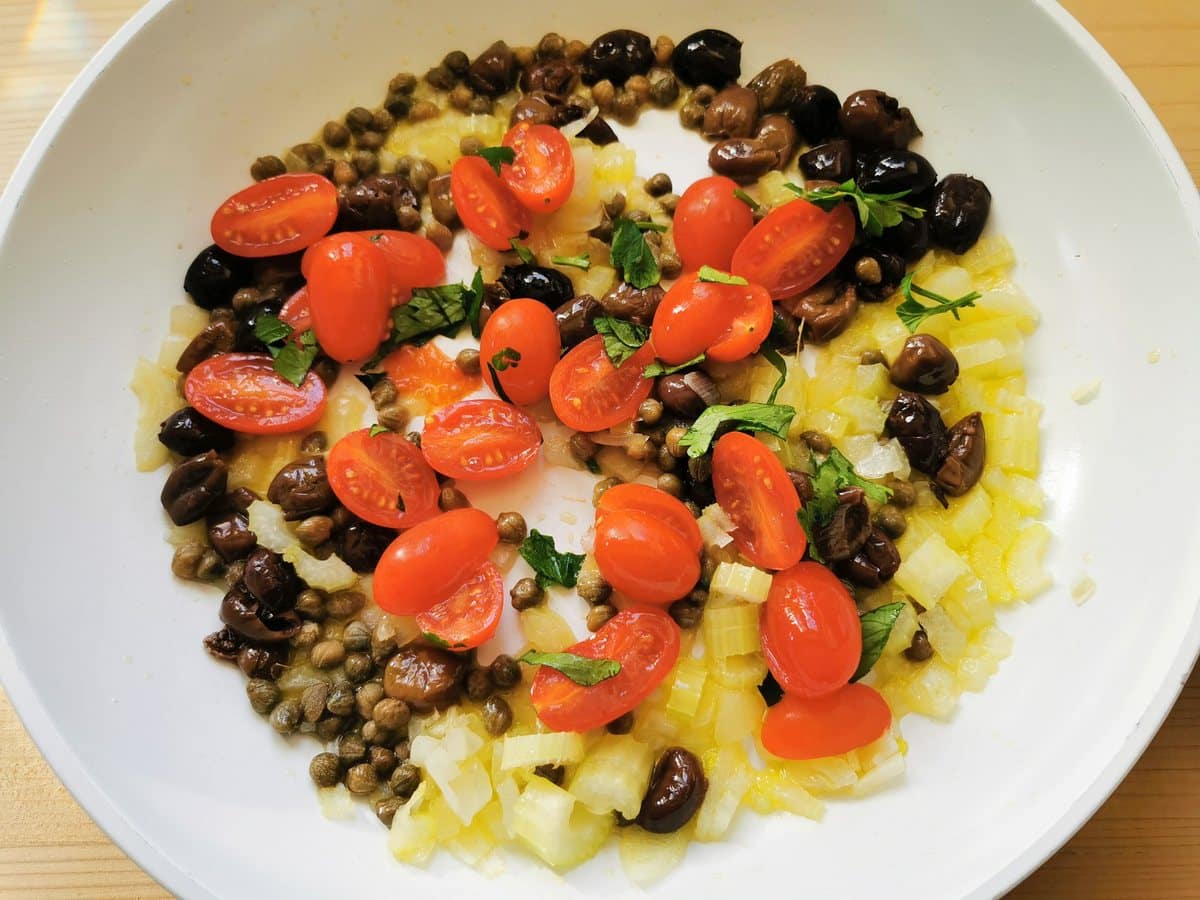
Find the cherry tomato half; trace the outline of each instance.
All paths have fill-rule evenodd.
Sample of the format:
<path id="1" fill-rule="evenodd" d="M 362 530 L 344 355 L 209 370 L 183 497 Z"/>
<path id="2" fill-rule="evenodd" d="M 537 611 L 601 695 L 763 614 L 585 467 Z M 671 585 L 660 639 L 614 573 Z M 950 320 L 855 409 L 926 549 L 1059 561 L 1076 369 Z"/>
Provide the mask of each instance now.
<path id="1" fill-rule="evenodd" d="M 648 397 L 653 386 L 653 380 L 644 376 L 642 371 L 653 361 L 654 351 L 649 341 L 618 367 L 613 366 L 604 349 L 603 336 L 595 335 L 576 346 L 559 361 L 551 375 L 550 396 L 554 412 L 562 423 L 578 431 L 598 431 L 633 419 L 640 403 Z"/>
<path id="2" fill-rule="evenodd" d="M 502 166 L 501 177 L 521 204 L 534 213 L 545 214 L 558 210 L 569 197 L 575 182 L 575 164 L 568 139 L 555 127 L 523 121 L 511 128 L 503 139 L 503 145 L 514 150 L 514 162 Z"/>
<path id="3" fill-rule="evenodd" d="M 491 638 L 496 632 L 504 606 L 504 583 L 499 569 L 492 562 L 484 562 L 451 596 L 417 615 L 416 624 L 424 634 L 433 637 L 453 650 L 476 648 Z"/>
<path id="4" fill-rule="evenodd" d="M 480 337 L 480 360 L 483 367 L 483 377 L 497 394 L 503 393 L 514 404 L 529 405 L 544 399 L 548 393 L 551 374 L 561 355 L 561 337 L 555 313 L 534 299 L 513 299 L 502 304 L 487 320 Z M 495 369 L 503 391 L 497 390 L 489 365 Z"/>
<path id="5" fill-rule="evenodd" d="M 375 600 L 382 609 L 394 615 L 417 615 L 448 599 L 479 570 L 498 541 L 498 534 L 494 520 L 483 512 L 472 507 L 442 513 L 409 529 L 394 540 L 384 552 L 375 570 L 373 588 Z"/>
<path id="6" fill-rule="evenodd" d="M 830 693 L 846 684 L 858 666 L 862 651 L 861 627 L 854 600 L 844 585 L 829 569 L 812 561 L 800 563 L 774 576 L 771 588 L 761 613 L 760 634 L 762 649 L 770 670 L 784 691 L 804 697 L 815 697 Z"/>
<path id="7" fill-rule="evenodd" d="M 312 328 L 312 319 L 307 284 L 298 289 L 283 305 L 279 313 L 279 319 L 293 329 L 294 335 L 299 335 Z"/>
<path id="8" fill-rule="evenodd" d="M 796 199 L 770 212 L 745 237 L 734 252 L 731 264 L 732 271 L 763 287 L 776 299 L 792 296 L 810 288 L 831 272 L 848 251 L 855 235 L 855 215 L 846 203 L 841 204 L 828 213 L 806 200 Z"/>
<path id="9" fill-rule="evenodd" d="M 696 520 L 688 509 L 681 501 L 662 490 L 639 483 L 627 483 L 613 486 L 603 493 L 597 505 L 597 520 L 608 512 L 616 510 L 636 510 L 647 513 L 668 525 L 680 534 L 697 555 L 703 549 L 703 540 Z"/>
<path id="10" fill-rule="evenodd" d="M 317 374 L 309 371 L 298 388 L 275 371 L 271 357 L 266 354 L 244 353 L 226 353 L 205 360 L 191 370 L 185 380 L 184 393 L 188 403 L 206 417 L 235 431 L 251 434 L 273 434 L 299 431 L 315 425 L 322 417 L 326 403 L 326 388 Z"/>
<path id="11" fill-rule="evenodd" d="M 667 605 L 687 596 L 699 580 L 700 568 L 698 553 L 686 538 L 669 523 L 648 512 L 634 509 L 619 509 L 606 512 L 596 520 L 594 551 L 597 567 L 614 589 L 639 602 L 660 605 Z"/>
<path id="12" fill-rule="evenodd" d="M 391 230 L 371 233 L 368 238 L 382 251 L 387 264 L 393 303 L 404 303 L 410 300 L 413 288 L 441 285 L 445 279 L 445 260 L 439 248 L 426 238 L 407 232 Z"/>
<path id="13" fill-rule="evenodd" d="M 797 517 L 801 504 L 795 488 L 782 464 L 762 443 L 750 435 L 731 431 L 717 441 L 712 458 L 712 482 L 717 502 L 737 527 L 732 534 L 738 550 L 760 568 L 774 570 L 786 569 L 801 560 L 807 546 L 807 537 Z"/>
<path id="14" fill-rule="evenodd" d="M 338 209 L 337 190 L 329 179 L 310 173 L 294 173 L 270 178 L 243 189 L 223 202 L 211 218 L 211 232 L 214 242 L 227 252 L 244 257 L 263 257 L 287 254 L 303 250 L 327 234 L 334 223 Z"/>
<path id="15" fill-rule="evenodd" d="M 662 361 L 672 365 L 681 364 L 703 353 L 711 360 L 719 362 L 735 362 L 756 352 L 769 334 L 774 310 L 771 298 L 766 290 L 756 285 L 736 285 L 702 281 L 693 273 L 683 276 L 667 291 L 656 311 L 653 321 L 651 338 L 656 353 Z"/>
<path id="16" fill-rule="evenodd" d="M 309 249 L 305 255 L 310 309 L 317 342 L 325 353 L 340 363 L 367 357 L 379 346 L 388 325 L 392 294 L 387 260 L 383 252 L 367 236 L 357 232 L 342 232 L 326 238 Z"/>
<path id="17" fill-rule="evenodd" d="M 356 516 L 374 524 L 391 528 L 407 528 L 431 518 L 438 513 L 439 486 L 436 476 L 416 446 L 401 435 L 387 431 L 371 436 L 368 428 L 346 434 L 333 445 L 327 457 L 327 474 L 330 486 L 340 502 Z"/>
<path id="18" fill-rule="evenodd" d="M 651 609 L 621 611 L 591 637 L 568 648 L 564 651 L 592 659 L 614 660 L 622 666 L 617 675 L 589 687 L 578 684 L 556 670 L 543 666 L 536 674 L 531 689 L 531 700 L 540 720 L 550 728 L 559 731 L 585 732 L 603 726 L 637 707 L 671 671 L 679 655 L 680 641 L 679 628 L 665 612 Z"/>
<path id="19" fill-rule="evenodd" d="M 462 401 L 439 410 L 426 418 L 422 438 L 422 451 L 430 465 L 443 475 L 464 480 L 489 480 L 518 473 L 532 464 L 539 454 L 542 441 L 541 431 L 531 416 L 516 407 L 498 400 L 477 399 Z"/>
<path id="20" fill-rule="evenodd" d="M 455 208 L 464 226 L 490 248 L 501 251 L 512 250 L 510 240 L 529 230 L 531 220 L 529 211 L 524 207 L 486 161 L 480 156 L 463 156 L 455 162 L 451 171 L 451 193 Z"/>
<path id="21" fill-rule="evenodd" d="M 763 722 L 761 736 L 763 746 L 769 753 L 784 759 L 804 760 L 839 755 L 867 745 L 883 736 L 891 724 L 891 712 L 884 698 L 870 686 L 856 683 L 846 685 L 830 694 L 817 698 L 806 698 L 786 694 L 781 701 L 768 709 Z"/>
<path id="22" fill-rule="evenodd" d="M 686 272 L 695 271 L 705 264 L 724 271 L 729 270 L 735 249 L 754 225 L 754 215 L 750 206 L 735 196 L 738 185 L 728 177 L 712 176 L 695 181 L 680 197 L 673 217 L 675 246 Z"/>

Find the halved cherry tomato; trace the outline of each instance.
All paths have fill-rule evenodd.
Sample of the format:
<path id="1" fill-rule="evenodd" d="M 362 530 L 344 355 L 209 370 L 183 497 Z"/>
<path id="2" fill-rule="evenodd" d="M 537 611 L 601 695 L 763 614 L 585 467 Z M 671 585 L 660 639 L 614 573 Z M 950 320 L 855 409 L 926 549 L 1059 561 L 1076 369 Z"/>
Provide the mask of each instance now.
<path id="1" fill-rule="evenodd" d="M 293 329 L 294 335 L 299 335 L 312 328 L 312 319 L 307 284 L 298 289 L 283 305 L 279 313 L 279 319 Z"/>
<path id="2" fill-rule="evenodd" d="M 736 197 L 734 193 L 739 185 L 725 176 L 712 176 L 695 181 L 680 197 L 673 217 L 675 246 L 686 272 L 695 271 L 705 264 L 724 271 L 729 269 L 735 249 L 754 225 L 754 215 L 749 205 Z"/>
<path id="3" fill-rule="evenodd" d="M 594 550 L 596 563 L 601 573 L 614 589 L 639 602 L 660 605 L 667 605 L 687 596 L 699 580 L 700 568 L 698 553 L 689 539 L 675 529 L 674 525 L 650 512 L 636 509 L 621 509 L 606 511 L 596 519 Z"/>
<path id="4" fill-rule="evenodd" d="M 846 685 L 834 692 L 818 698 L 806 698 L 786 694 L 782 700 L 768 709 L 763 721 L 761 736 L 763 746 L 769 753 L 784 759 L 804 760 L 839 755 L 867 745 L 883 736 L 891 724 L 891 712 L 884 698 L 869 686 L 857 683 Z"/>
<path id="5" fill-rule="evenodd" d="M 614 510 L 637 510 L 651 515 L 677 531 L 694 551 L 698 555 L 703 547 L 703 540 L 696 520 L 682 502 L 664 491 L 644 484 L 627 483 L 613 486 L 603 493 L 597 506 L 597 519 Z"/>
<path id="6" fill-rule="evenodd" d="M 829 569 L 812 561 L 800 563 L 775 575 L 760 620 L 761 645 L 770 670 L 784 691 L 804 697 L 815 697 L 830 693 L 846 684 L 858 666 L 862 651 L 861 627 L 854 600 L 844 585 Z"/>
<path id="7" fill-rule="evenodd" d="M 478 156 L 463 156 L 455 162 L 451 171 L 451 193 L 455 208 L 464 226 L 489 247 L 496 250 L 511 250 L 510 240 L 529 230 L 531 220 L 529 211 L 519 201 L 486 161 Z"/>
<path id="8" fill-rule="evenodd" d="M 849 206 L 843 203 L 827 213 L 804 199 L 796 199 L 768 213 L 745 237 L 734 252 L 731 264 L 732 271 L 763 287 L 776 299 L 792 296 L 810 288 L 831 272 L 848 251 L 855 235 L 855 217 Z"/>
<path id="9" fill-rule="evenodd" d="M 557 128 L 542 124 L 534 124 L 524 121 L 511 128 L 503 139 L 503 145 L 514 150 L 514 163 L 502 165 L 501 177 L 523 206 L 535 213 L 546 214 L 558 210 L 569 197 L 575 182 L 575 165 L 569 141 Z"/>
<path id="10" fill-rule="evenodd" d="M 488 318 L 480 337 L 480 356 L 484 379 L 497 394 L 503 393 L 514 404 L 529 405 L 544 399 L 548 393 L 551 374 L 561 355 L 561 338 L 555 313 L 534 299 L 514 299 L 504 303 Z M 497 390 L 489 365 L 495 369 L 503 391 Z"/>
<path id="11" fill-rule="evenodd" d="M 469 649 L 479 646 L 491 638 L 496 632 L 504 606 L 504 583 L 499 569 L 492 562 L 485 562 L 451 596 L 417 615 L 415 624 L 424 633 L 455 650 Z"/>
<path id="12" fill-rule="evenodd" d="M 782 464 L 762 443 L 750 435 L 731 431 L 717 441 L 712 458 L 712 482 L 717 502 L 737 527 L 732 534 L 738 550 L 760 568 L 775 570 L 786 569 L 801 560 L 807 546 L 807 537 L 797 517 L 801 504 L 795 488 Z"/>
<path id="13" fill-rule="evenodd" d="M 379 346 L 388 325 L 392 294 L 387 260 L 383 252 L 361 232 L 343 232 L 326 238 L 306 252 L 309 303 L 315 335 L 323 351 L 335 360 L 346 362 L 368 356 Z"/>
<path id="14" fill-rule="evenodd" d="M 701 281 L 694 272 L 678 279 L 666 293 L 655 312 L 651 337 L 656 353 L 662 361 L 672 365 L 682 364 L 704 352 L 709 359 L 719 362 L 734 362 L 755 353 L 769 334 L 774 310 L 771 298 L 766 290 L 756 285 L 737 285 Z"/>
<path id="15" fill-rule="evenodd" d="M 432 341 L 419 346 L 406 343 L 383 359 L 380 366 L 395 386 L 398 396 L 403 398 L 403 404 L 412 415 L 423 415 L 461 399 L 480 387 L 479 375 L 468 375 Z"/>
<path id="16" fill-rule="evenodd" d="M 293 253 L 308 247 L 327 234 L 334 223 L 338 209 L 338 194 L 332 182 L 318 175 L 307 173 L 293 173 L 267 179 L 250 186 L 229 197 L 215 212 L 211 221 L 211 232 L 214 242 L 227 252 L 244 257 L 264 257 Z"/>
<path id="17" fill-rule="evenodd" d="M 621 667 L 617 675 L 589 687 L 578 684 L 556 670 L 542 665 L 534 679 L 531 689 L 531 700 L 540 720 L 550 728 L 559 731 L 585 732 L 605 725 L 637 707 L 671 671 L 679 655 L 680 643 L 679 628 L 666 613 L 651 608 L 621 611 L 589 638 L 567 648 L 565 652 L 592 659 L 615 660 Z"/>
<path id="18" fill-rule="evenodd" d="M 431 466 L 444 475 L 463 480 L 489 480 L 517 473 L 528 467 L 537 459 L 542 441 L 541 431 L 531 416 L 516 407 L 498 400 L 477 399 L 462 401 L 440 410 L 426 418 L 422 438 L 422 451 Z"/>
<path id="19" fill-rule="evenodd" d="M 550 395 L 554 412 L 562 423 L 578 431 L 598 431 L 633 419 L 640 403 L 648 397 L 653 386 L 653 380 L 644 376 L 643 371 L 654 359 L 653 349 L 649 341 L 618 367 L 614 367 L 605 352 L 603 336 L 597 335 L 582 342 L 563 357 L 554 368 L 550 382 Z"/>
<path id="20" fill-rule="evenodd" d="M 394 615 L 416 615 L 449 598 L 479 570 L 498 541 L 497 525 L 490 515 L 473 508 L 464 508 L 443 513 L 406 531 L 394 540 L 384 552 L 375 570 L 373 588 L 375 600 L 382 609 Z"/>
<path id="21" fill-rule="evenodd" d="M 445 259 L 436 245 L 426 238 L 407 232 L 390 230 L 370 233 L 369 238 L 383 253 L 387 263 L 393 303 L 406 303 L 411 297 L 413 288 L 441 285 L 445 279 Z"/>
<path id="22" fill-rule="evenodd" d="M 326 388 L 317 374 L 309 371 L 298 388 L 275 371 L 271 357 L 265 354 L 247 353 L 226 353 L 205 360 L 191 370 L 185 380 L 184 393 L 188 403 L 206 417 L 235 431 L 251 434 L 289 433 L 309 428 L 321 419 L 326 405 Z"/>
<path id="23" fill-rule="evenodd" d="M 391 528 L 407 528 L 431 518 L 438 513 L 439 487 L 436 476 L 416 446 L 402 435 L 386 432 L 371 436 L 368 428 L 346 434 L 335 443 L 329 452 L 326 467 L 330 486 L 340 502 L 356 516 L 374 524 Z"/>

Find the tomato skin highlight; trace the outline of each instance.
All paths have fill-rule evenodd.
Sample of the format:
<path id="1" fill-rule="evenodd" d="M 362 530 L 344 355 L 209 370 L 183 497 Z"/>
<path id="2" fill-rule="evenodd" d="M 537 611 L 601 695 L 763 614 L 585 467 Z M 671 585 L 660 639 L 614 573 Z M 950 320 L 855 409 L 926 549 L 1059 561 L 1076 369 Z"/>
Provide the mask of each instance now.
<path id="1" fill-rule="evenodd" d="M 731 534 L 738 550 L 760 568 L 771 570 L 787 569 L 801 560 L 807 547 L 807 537 L 797 517 L 801 504 L 795 488 L 779 460 L 756 438 L 740 432 L 730 432 L 718 439 L 714 448 L 712 482 L 717 502 L 737 527 Z"/>
<path id="2" fill-rule="evenodd" d="M 392 296 L 386 258 L 381 250 L 362 233 L 344 232 L 326 238 L 306 252 L 309 303 L 313 327 L 318 343 L 326 354 L 340 362 L 347 362 L 369 356 L 382 340 L 388 324 Z"/>
<path id="3" fill-rule="evenodd" d="M 534 464 L 540 452 L 542 437 L 540 429 L 531 416 L 514 406 L 498 400 L 478 399 L 461 401 L 436 412 L 425 419 L 421 450 L 430 466 L 441 474 L 466 481 L 490 480 L 516 474 Z"/>
<path id="4" fill-rule="evenodd" d="M 671 365 L 683 364 L 702 353 L 716 362 L 735 362 L 757 351 L 769 334 L 774 310 L 770 295 L 758 285 L 735 285 L 701 281 L 694 272 L 680 278 L 667 292 L 657 309 L 652 324 L 651 340 L 659 359 Z"/>
<path id="5" fill-rule="evenodd" d="M 410 527 L 437 515 L 440 489 L 436 476 L 418 449 L 402 435 L 386 432 L 371 436 L 369 429 L 362 429 L 343 436 L 330 449 L 327 460 L 327 473 L 331 488 L 342 504 L 355 515 L 375 525 L 398 529 Z M 399 509 L 399 500 L 403 500 L 404 509 Z"/>
<path id="6" fill-rule="evenodd" d="M 775 575 L 760 617 L 760 640 L 769 669 L 785 692 L 808 698 L 829 694 L 846 684 L 857 668 L 862 651 L 861 628 L 854 599 L 844 585 L 830 570 L 815 562 L 803 562 Z"/>
<path id="7" fill-rule="evenodd" d="M 386 612 L 397 615 L 416 615 L 451 597 L 483 564 L 499 539 L 494 520 L 484 512 L 469 507 L 442 513 L 409 529 L 394 540 L 385 551 L 375 570 L 373 585 L 375 600 Z"/>
<path id="8" fill-rule="evenodd" d="M 278 318 L 294 330 L 294 338 L 312 328 L 312 318 L 307 285 L 300 288 L 285 302 L 280 310 Z"/>
<path id="9" fill-rule="evenodd" d="M 255 353 L 227 353 L 205 360 L 190 371 L 183 386 L 186 401 L 207 418 L 235 431 L 250 434 L 274 434 L 289 433 L 309 428 L 321 420 L 326 404 L 326 388 L 316 373 L 309 371 L 298 388 L 275 372 L 270 355 Z"/>
<path id="10" fill-rule="evenodd" d="M 337 213 L 337 190 L 329 179 L 310 173 L 292 173 L 266 179 L 237 192 L 221 204 L 213 215 L 210 226 L 213 241 L 224 250 L 238 256 L 255 258 L 287 254 L 302 250 L 326 235 L 333 226 Z"/>
<path id="11" fill-rule="evenodd" d="M 548 125 L 520 122 L 509 130 L 503 139 L 503 145 L 514 150 L 513 164 L 502 164 L 501 178 L 522 205 L 535 214 L 549 214 L 560 208 L 570 196 L 575 180 L 575 165 L 569 141 L 558 129 Z"/>
<path id="12" fill-rule="evenodd" d="M 783 759 L 804 760 L 839 755 L 867 745 L 883 736 L 891 725 L 892 714 L 884 698 L 870 686 L 857 683 L 846 685 L 831 693 L 818 698 L 807 698 L 786 694 L 780 702 L 768 708 L 762 725 L 761 738 L 763 746 L 768 752 Z"/>
<path id="13" fill-rule="evenodd" d="M 670 525 L 648 512 L 635 509 L 609 510 L 597 519 L 594 548 L 595 561 L 605 579 L 616 590 L 638 602 L 666 606 L 687 596 L 699 580 L 700 566 L 698 555 L 688 540 Z"/>
<path id="14" fill-rule="evenodd" d="M 550 397 L 555 414 L 563 424 L 577 431 L 598 431 L 633 419 L 640 403 L 648 397 L 653 386 L 653 380 L 644 376 L 643 371 L 654 359 L 653 348 L 649 341 L 619 367 L 614 367 L 604 350 L 603 336 L 595 335 L 576 346 L 559 361 L 552 372 L 550 383 Z"/>
<path id="15" fill-rule="evenodd" d="M 441 252 L 433 242 L 416 234 L 394 230 L 385 230 L 369 233 L 369 238 L 383 254 L 387 265 L 393 304 L 402 304 L 408 302 L 414 288 L 441 285 L 445 279 L 445 260 Z"/>
<path id="16" fill-rule="evenodd" d="M 637 483 L 616 484 L 604 492 L 597 505 L 596 519 L 600 519 L 608 512 L 619 510 L 637 510 L 657 518 L 677 532 L 698 555 L 703 548 L 703 540 L 696 520 L 688 509 L 681 501 L 660 489 Z"/>
<path id="17" fill-rule="evenodd" d="M 808 201 L 798 198 L 772 210 L 746 235 L 733 254 L 731 271 L 765 288 L 774 300 L 793 296 L 814 286 L 833 270 L 850 249 L 855 233 L 855 217 L 848 204 L 842 203 L 827 213 Z"/>
<path id="18" fill-rule="evenodd" d="M 449 597 L 417 615 L 416 624 L 423 634 L 432 636 L 452 650 L 463 650 L 477 647 L 493 637 L 498 627 L 504 607 L 504 583 L 499 569 L 490 561 L 484 563 Z"/>
<path id="19" fill-rule="evenodd" d="M 621 671 L 611 678 L 590 687 L 579 685 L 557 671 L 545 666 L 540 667 L 531 685 L 531 700 L 541 722 L 553 730 L 583 732 L 601 727 L 632 710 L 648 697 L 670 672 L 678 658 L 680 646 L 680 629 L 664 611 L 650 608 L 624 610 L 611 619 L 591 637 L 567 648 L 566 652 L 592 659 L 612 659 L 621 664 Z"/>
<path id="20" fill-rule="evenodd" d="M 514 404 L 531 405 L 545 398 L 549 391 L 550 377 L 561 355 L 561 337 L 554 311 L 534 299 L 520 298 L 507 301 L 492 313 L 483 328 L 480 340 L 480 355 L 484 379 L 492 390 L 499 394 L 489 363 L 494 368 L 505 396 Z M 500 360 L 496 357 L 507 349 L 515 352 L 520 358 Z M 498 363 L 505 366 L 502 371 Z"/>
<path id="21" fill-rule="evenodd" d="M 724 271 L 729 271 L 735 249 L 754 226 L 754 215 L 751 207 L 733 194 L 739 185 L 725 176 L 713 176 L 700 179 L 688 187 L 680 198 L 673 219 L 675 245 L 686 272 L 692 272 L 705 265 Z"/>
<path id="22" fill-rule="evenodd" d="M 511 250 L 510 240 L 529 230 L 531 222 L 530 214 L 485 160 L 477 155 L 458 158 L 451 170 L 451 193 L 455 208 L 463 225 L 488 247 L 500 251 Z"/>

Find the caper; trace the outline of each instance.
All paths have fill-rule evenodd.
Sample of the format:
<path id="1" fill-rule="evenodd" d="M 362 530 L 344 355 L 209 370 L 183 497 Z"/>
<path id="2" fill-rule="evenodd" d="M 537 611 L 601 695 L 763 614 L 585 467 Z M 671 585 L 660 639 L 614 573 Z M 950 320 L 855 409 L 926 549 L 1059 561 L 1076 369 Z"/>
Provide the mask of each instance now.
<path id="1" fill-rule="evenodd" d="M 586 619 L 586 625 L 589 631 L 596 632 L 606 624 L 611 618 L 617 614 L 616 608 L 610 604 L 605 603 L 601 603 L 592 606 L 589 608 Z"/>
<path id="2" fill-rule="evenodd" d="M 489 668 L 484 667 L 480 668 L 473 668 L 468 674 L 465 685 L 465 692 L 468 698 L 477 702 L 482 701 L 489 697 L 494 689 L 494 685 Z"/>
<path id="3" fill-rule="evenodd" d="M 313 757 L 310 763 L 309 772 L 311 778 L 318 787 L 331 787 L 337 784 L 340 779 L 341 771 L 341 764 L 337 755 L 327 752 L 322 752 Z"/>
<path id="4" fill-rule="evenodd" d="M 490 665 L 493 682 L 499 689 L 507 689 L 518 685 L 523 677 L 520 666 L 514 658 L 507 654 L 501 654 L 494 658 Z"/>
<path id="5" fill-rule="evenodd" d="M 595 567 L 584 567 L 577 576 L 576 589 L 580 597 L 591 604 L 604 603 L 611 596 L 611 587 Z"/>
<path id="6" fill-rule="evenodd" d="M 287 699 L 275 706 L 270 715 L 270 722 L 273 728 L 279 733 L 285 735 L 291 734 L 299 726 L 302 715 L 300 701 L 296 699 Z"/>
<path id="7" fill-rule="evenodd" d="M 410 762 L 405 760 L 396 767 L 389 779 L 389 786 L 395 795 L 404 798 L 410 797 L 420 784 L 421 777 L 420 770 Z"/>
<path id="8" fill-rule="evenodd" d="M 511 601 L 513 608 L 520 611 L 539 605 L 544 600 L 544 592 L 534 578 L 525 577 L 518 580 L 510 591 Z"/>
<path id="9" fill-rule="evenodd" d="M 470 501 L 463 492 L 450 485 L 445 485 L 441 490 L 439 497 L 439 508 L 444 511 L 467 508 L 471 506 Z"/>
<path id="10" fill-rule="evenodd" d="M 513 716 L 511 707 L 505 699 L 498 695 L 492 695 L 485 701 L 482 712 L 485 728 L 490 736 L 497 737 L 504 734 L 511 727 Z"/>
<path id="11" fill-rule="evenodd" d="M 411 717 L 411 710 L 403 700 L 385 697 L 377 702 L 372 710 L 372 720 L 382 728 L 388 731 L 395 731 L 407 727 Z"/>
<path id="12" fill-rule="evenodd" d="M 500 541 L 518 546 L 524 541 L 527 534 L 527 525 L 523 516 L 518 512 L 507 511 L 500 514 L 497 518 L 497 529 Z"/>
<path id="13" fill-rule="evenodd" d="M 378 774 L 372 765 L 368 763 L 361 763 L 350 768 L 346 775 L 346 787 L 352 794 L 370 794 L 378 788 Z"/>
<path id="14" fill-rule="evenodd" d="M 361 736 L 354 733 L 349 733 L 341 736 L 337 746 L 337 754 L 342 763 L 349 766 L 357 764 L 365 759 L 367 751 L 366 745 Z"/>
<path id="15" fill-rule="evenodd" d="M 246 692 L 252 708 L 260 714 L 264 715 L 269 713 L 279 701 L 281 695 L 279 689 L 274 682 L 266 679 L 252 678 L 246 684 Z"/>

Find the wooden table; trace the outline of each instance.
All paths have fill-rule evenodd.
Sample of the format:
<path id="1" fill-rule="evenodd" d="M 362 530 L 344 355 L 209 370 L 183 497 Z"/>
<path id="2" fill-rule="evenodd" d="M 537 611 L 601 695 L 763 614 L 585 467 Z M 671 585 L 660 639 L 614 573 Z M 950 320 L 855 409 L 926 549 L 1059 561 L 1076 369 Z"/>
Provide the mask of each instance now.
<path id="1" fill-rule="evenodd" d="M 1200 898 L 1200 675 L 1196 675 L 1143 759 L 1094 819 L 1066 846 L 1010 896 L 1018 898 Z M 38 753 L 0 691 L 0 897 L 74 898 L 101 897 L 163 897 L 166 893 L 115 846 L 73 800 Z M 141 4 L 135 0 L 0 0 L 0 181 L 5 181 L 42 117 L 90 56 Z M 1194 178 L 1200 179 L 1200 0 L 1066 0 L 1065 4 L 1117 59 L 1147 98 L 1180 149 Z"/>

